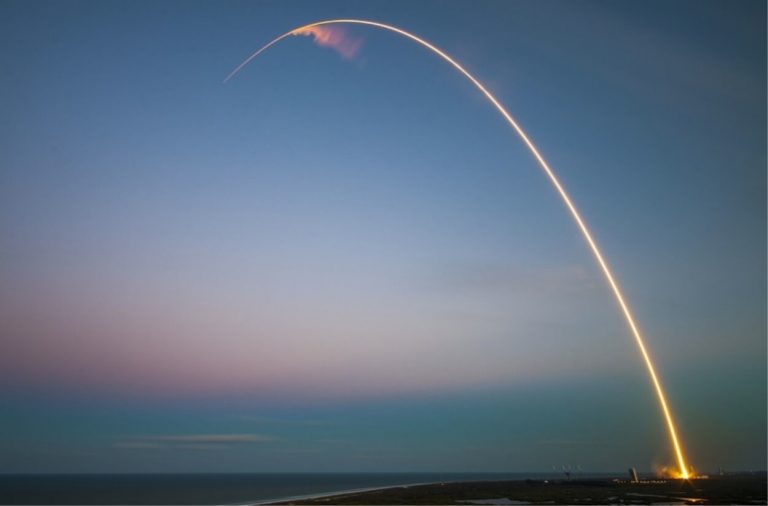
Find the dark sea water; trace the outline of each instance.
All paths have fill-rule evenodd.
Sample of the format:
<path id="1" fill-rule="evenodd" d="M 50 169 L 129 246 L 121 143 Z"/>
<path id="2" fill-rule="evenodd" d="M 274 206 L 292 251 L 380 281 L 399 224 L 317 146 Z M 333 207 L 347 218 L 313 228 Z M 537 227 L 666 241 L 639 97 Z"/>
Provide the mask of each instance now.
<path id="1" fill-rule="evenodd" d="M 276 499 L 352 490 L 410 484 L 451 481 L 501 480 L 552 477 L 546 474 L 498 473 L 344 473 L 322 474 L 152 474 L 24 475 L 0 475 L 0 504 L 135 504 L 139 505 L 198 504 L 247 504 Z"/>

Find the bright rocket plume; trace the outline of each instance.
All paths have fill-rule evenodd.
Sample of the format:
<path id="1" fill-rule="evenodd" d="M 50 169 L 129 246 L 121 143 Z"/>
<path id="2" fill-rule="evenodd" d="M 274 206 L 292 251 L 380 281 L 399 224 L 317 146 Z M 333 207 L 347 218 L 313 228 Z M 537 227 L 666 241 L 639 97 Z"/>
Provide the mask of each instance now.
<path id="1" fill-rule="evenodd" d="M 638 347 L 655 390 L 667 428 L 679 469 L 679 476 L 684 479 L 690 478 L 690 473 L 686 463 L 672 415 L 661 383 L 634 318 L 620 288 L 591 233 L 568 194 L 537 148 L 516 121 L 494 96 L 473 76 L 462 66 L 447 54 L 425 40 L 411 33 L 393 26 L 373 21 L 354 19 L 335 19 L 311 23 L 292 30 L 276 38 L 250 55 L 225 78 L 225 83 L 233 77 L 246 65 L 265 50 L 290 35 L 313 35 L 316 43 L 337 48 L 338 42 L 329 42 L 335 37 L 325 34 L 328 25 L 345 24 L 354 24 L 371 26 L 393 32 L 411 40 L 435 53 L 452 66 L 474 84 L 485 96 L 504 118 L 525 144 L 563 201 L 587 243 L 612 292 Z"/>

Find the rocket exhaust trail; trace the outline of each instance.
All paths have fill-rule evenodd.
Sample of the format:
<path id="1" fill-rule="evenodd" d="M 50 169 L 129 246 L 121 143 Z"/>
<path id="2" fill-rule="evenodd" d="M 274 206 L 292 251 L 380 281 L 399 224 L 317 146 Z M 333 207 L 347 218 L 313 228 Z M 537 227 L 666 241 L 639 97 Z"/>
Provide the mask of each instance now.
<path id="1" fill-rule="evenodd" d="M 251 61 L 268 48 L 290 35 L 302 35 L 305 31 L 325 25 L 340 24 L 354 24 L 371 26 L 393 32 L 413 41 L 435 53 L 461 73 L 479 89 L 510 125 L 525 144 L 560 196 L 582 234 L 614 295 L 623 315 L 640 351 L 656 393 L 667 427 L 669 435 L 677 461 L 681 478 L 686 479 L 690 477 L 676 429 L 662 386 L 638 328 L 621 290 L 590 231 L 562 185 L 539 151 L 524 131 L 495 97 L 487 90 L 483 84 L 452 58 L 441 50 L 418 36 L 393 26 L 373 21 L 354 19 L 335 19 L 311 23 L 292 30 L 276 38 L 253 53 L 230 73 L 223 82 L 225 83 L 231 79 Z"/>

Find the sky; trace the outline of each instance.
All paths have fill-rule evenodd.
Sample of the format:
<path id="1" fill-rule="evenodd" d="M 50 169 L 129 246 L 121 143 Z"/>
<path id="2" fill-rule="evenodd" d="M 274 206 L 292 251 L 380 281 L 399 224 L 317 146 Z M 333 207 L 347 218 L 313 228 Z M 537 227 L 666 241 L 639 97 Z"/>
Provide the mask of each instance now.
<path id="1" fill-rule="evenodd" d="M 0 472 L 167 472 L 544 471 L 565 464 L 595 471 L 651 470 L 675 464 L 665 427 L 641 357 L 605 281 L 566 209 L 522 143 L 482 95 L 451 67 L 411 41 L 371 27 L 344 26 L 343 45 L 291 36 L 255 59 L 227 84 L 221 82 L 250 53 L 276 36 L 312 21 L 342 17 L 377 20 L 411 31 L 449 53 L 488 86 L 538 145 L 586 219 L 627 296 L 664 384 L 689 462 L 699 470 L 766 468 L 766 5 L 758 1 L 267 1 L 5 1 L 0 3 L 0 430 Z"/>

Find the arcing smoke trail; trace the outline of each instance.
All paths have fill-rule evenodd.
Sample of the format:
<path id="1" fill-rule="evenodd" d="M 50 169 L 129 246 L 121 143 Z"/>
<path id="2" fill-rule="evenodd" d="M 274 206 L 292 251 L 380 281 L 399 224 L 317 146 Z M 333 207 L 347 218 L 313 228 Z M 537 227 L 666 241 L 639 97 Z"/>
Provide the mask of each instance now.
<path id="1" fill-rule="evenodd" d="M 415 42 L 435 53 L 451 65 L 473 83 L 497 109 L 519 136 L 537 161 L 562 199 L 581 232 L 604 275 L 611 289 L 636 342 L 645 363 L 664 416 L 679 468 L 680 477 L 686 480 L 690 477 L 673 419 L 661 384 L 634 318 L 609 267 L 583 219 L 559 180 L 528 136 L 502 105 L 482 84 L 457 62 L 441 50 L 415 35 L 396 27 L 373 21 L 354 19 L 335 19 L 311 23 L 292 30 L 278 37 L 256 51 L 231 72 L 224 81 L 225 83 L 233 77 L 246 65 L 265 50 L 290 35 L 301 35 L 312 33 L 320 26 L 336 24 L 354 24 L 371 26 L 394 32 Z"/>

